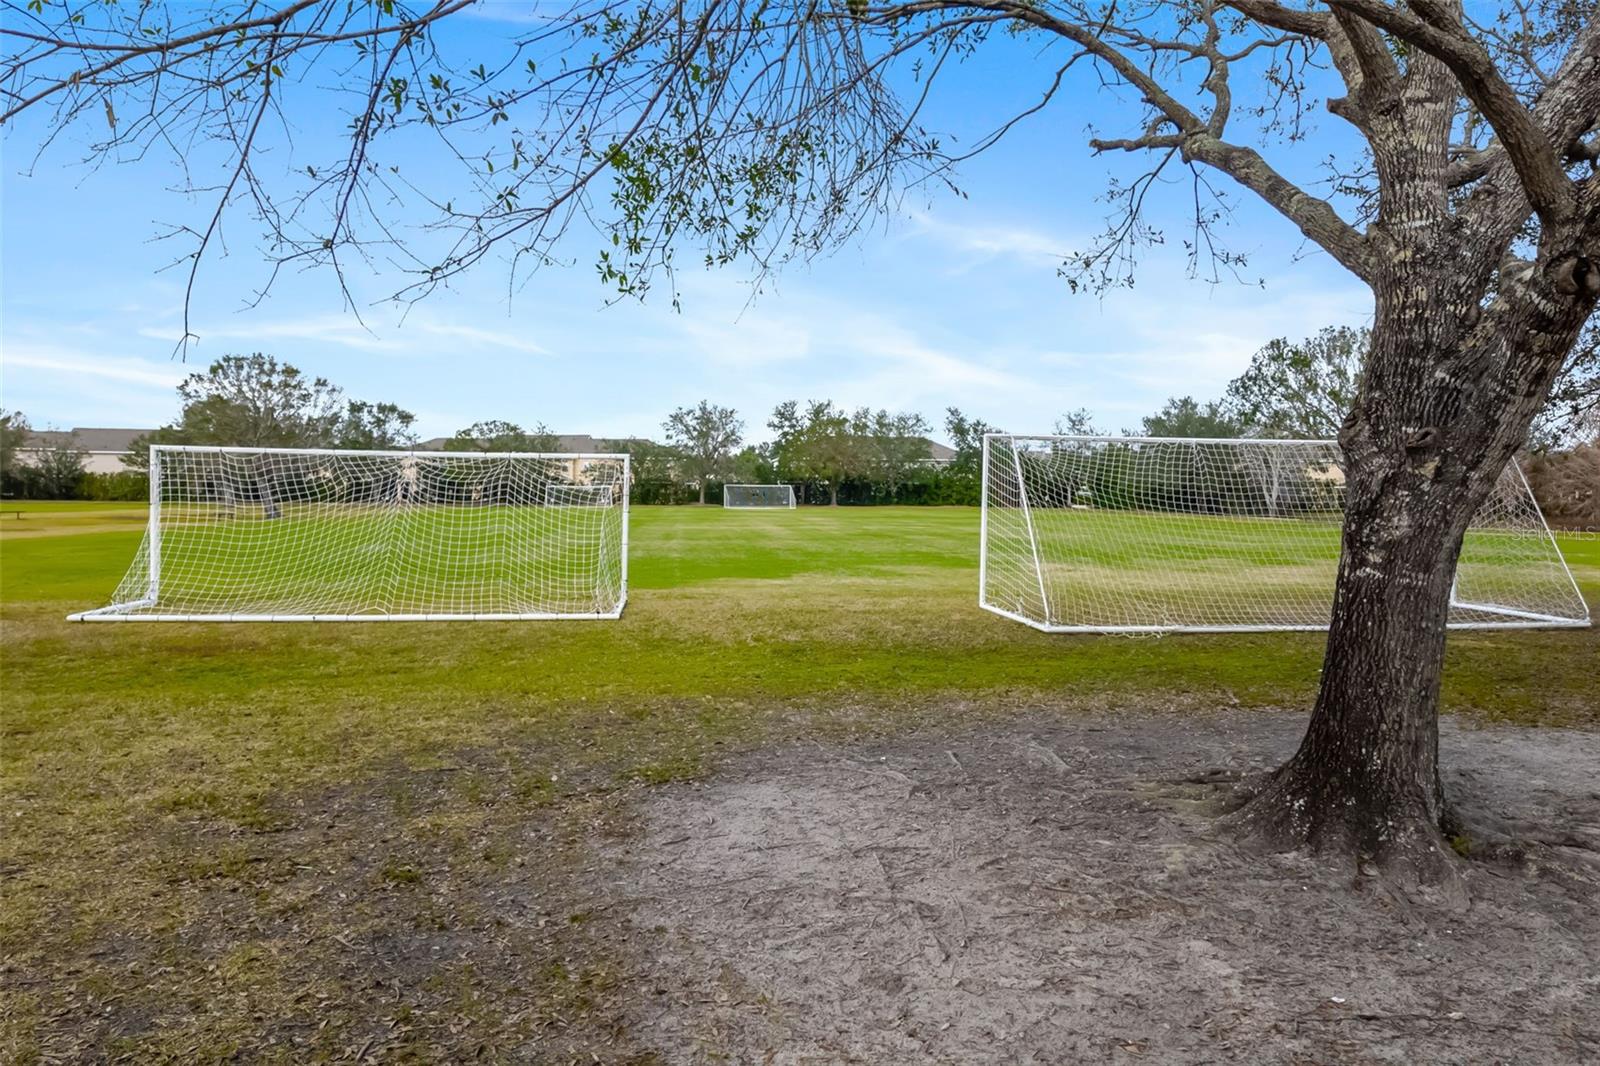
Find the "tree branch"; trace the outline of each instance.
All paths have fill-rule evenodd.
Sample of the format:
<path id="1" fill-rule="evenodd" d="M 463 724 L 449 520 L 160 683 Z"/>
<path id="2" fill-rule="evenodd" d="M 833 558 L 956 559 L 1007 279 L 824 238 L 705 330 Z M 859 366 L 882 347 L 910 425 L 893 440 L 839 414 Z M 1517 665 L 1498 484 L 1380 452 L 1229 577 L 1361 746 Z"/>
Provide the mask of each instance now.
<path id="1" fill-rule="evenodd" d="M 1258 195 L 1287 219 L 1294 223 L 1306 237 L 1320 246 L 1359 278 L 1369 281 L 1373 275 L 1369 240 L 1347 223 L 1328 202 L 1306 192 L 1275 170 L 1254 150 L 1205 135 L 1198 135 L 1185 140 L 1181 150 L 1185 160 L 1196 160 L 1221 170 Z"/>
<path id="2" fill-rule="evenodd" d="M 1304 36 L 1326 40 L 1330 32 L 1329 19 L 1326 15 L 1287 7 L 1269 0 L 1222 0 L 1222 4 L 1257 23 Z"/>
<path id="3" fill-rule="evenodd" d="M 1467 32 L 1455 16 L 1435 0 L 1409 0 L 1410 6 L 1428 21 L 1413 17 L 1379 0 L 1325 0 L 1335 11 L 1351 13 L 1385 30 L 1443 62 L 1457 78 L 1464 92 L 1489 122 L 1517 172 L 1531 206 L 1545 224 L 1557 224 L 1570 216 L 1576 205 L 1575 190 L 1563 170 L 1551 142 L 1513 90 L 1499 74 L 1491 57 Z"/>

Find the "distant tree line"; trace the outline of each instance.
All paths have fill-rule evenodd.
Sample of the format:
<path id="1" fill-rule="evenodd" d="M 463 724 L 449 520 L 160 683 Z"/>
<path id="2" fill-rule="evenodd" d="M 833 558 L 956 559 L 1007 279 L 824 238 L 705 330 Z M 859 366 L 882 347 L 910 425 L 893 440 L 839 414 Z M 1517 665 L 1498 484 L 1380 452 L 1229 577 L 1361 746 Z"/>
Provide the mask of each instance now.
<path id="1" fill-rule="evenodd" d="M 784 401 L 765 420 L 770 440 L 747 443 L 745 423 L 736 410 L 704 400 L 672 411 L 662 423 L 663 441 L 633 438 L 601 441 L 601 448 L 632 456 L 634 503 L 720 502 L 723 483 L 790 484 L 803 504 L 979 504 L 983 435 L 999 429 L 952 406 L 941 424 L 955 455 L 944 463 L 931 460 L 928 421 L 921 413 L 841 407 L 828 400 Z M 414 415 L 396 404 L 352 399 L 336 386 L 262 353 L 226 356 L 178 385 L 179 418 L 135 440 L 123 474 L 85 474 L 85 454 L 71 438 L 59 439 L 21 463 L 17 454 L 33 433 L 22 413 L 0 411 L 0 482 L 8 495 L 37 498 L 144 499 L 151 444 L 390 449 L 415 446 Z M 1296 342 L 1282 337 L 1263 346 L 1218 400 L 1174 397 L 1123 434 L 1157 437 L 1334 439 L 1355 397 L 1367 330 L 1338 327 Z M 1566 525 L 1600 525 L 1600 338 L 1591 328 L 1535 432 L 1527 474 L 1549 518 Z M 485 419 L 457 431 L 441 445 L 448 451 L 557 452 L 561 441 L 546 426 Z M 1065 413 L 1052 427 L 1060 434 L 1106 435 L 1086 409 Z M 1107 482 L 1094 496 L 1105 507 L 1126 496 Z M 1117 465 L 1103 463 L 1101 478 L 1114 476 Z M 1171 491 L 1193 493 L 1193 484 L 1174 484 Z M 1218 500 L 1218 509 L 1231 509 L 1235 501 Z M 1256 470 L 1242 482 L 1261 480 Z"/>
<path id="2" fill-rule="evenodd" d="M 761 443 L 745 443 L 745 425 L 734 409 L 705 402 L 673 411 L 664 422 L 665 443 L 634 439 L 605 441 L 606 449 L 628 452 L 633 460 L 636 502 L 649 503 L 718 502 L 723 484 L 787 484 L 795 487 L 799 502 L 811 504 L 977 504 L 982 433 L 991 428 L 951 408 L 944 427 L 954 442 L 957 457 L 949 463 L 935 463 L 927 436 L 932 430 L 924 415 L 863 407 L 848 411 L 827 400 L 788 401 L 776 405 L 766 424 L 772 439 Z"/>

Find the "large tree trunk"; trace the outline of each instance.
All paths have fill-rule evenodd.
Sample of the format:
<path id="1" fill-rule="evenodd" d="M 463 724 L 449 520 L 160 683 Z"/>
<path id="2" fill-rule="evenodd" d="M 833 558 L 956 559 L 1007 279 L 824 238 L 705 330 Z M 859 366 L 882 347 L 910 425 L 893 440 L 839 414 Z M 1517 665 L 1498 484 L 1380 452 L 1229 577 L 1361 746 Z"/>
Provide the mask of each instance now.
<path id="1" fill-rule="evenodd" d="M 1529 201 L 1493 181 L 1474 191 L 1467 211 L 1453 214 L 1446 171 L 1459 87 L 1450 71 L 1431 55 L 1413 54 L 1398 81 L 1372 49 L 1376 36 L 1345 21 L 1352 45 L 1369 49 L 1363 68 L 1379 77 L 1352 79 L 1352 115 L 1368 134 L 1379 185 L 1378 215 L 1366 234 L 1372 254 L 1368 279 L 1375 298 L 1373 331 L 1356 401 L 1340 432 L 1346 472 L 1346 514 L 1333 611 L 1317 700 L 1301 748 L 1233 818 L 1238 826 L 1273 843 L 1349 853 L 1407 881 L 1458 888 L 1454 853 L 1444 838 L 1449 814 L 1438 768 L 1438 709 L 1450 590 L 1466 527 L 1516 452 L 1600 293 L 1592 217 L 1556 206 L 1546 209 L 1531 262 L 1509 255 Z"/>
<path id="2" fill-rule="evenodd" d="M 1348 852 L 1416 872 L 1431 881 L 1451 859 L 1441 833 L 1446 811 L 1438 773 L 1438 704 L 1451 586 L 1465 528 L 1481 494 L 1457 489 L 1443 495 L 1429 491 L 1416 471 L 1374 469 L 1376 462 L 1349 471 L 1346 526 L 1320 688 L 1312 718 L 1299 750 L 1244 812 L 1242 821 L 1250 829 L 1282 843 Z"/>
<path id="3" fill-rule="evenodd" d="M 1468 310 L 1455 317 L 1414 288 L 1394 295 L 1380 290 L 1372 347 L 1361 393 L 1339 437 L 1345 454 L 1346 513 L 1333 612 L 1318 695 L 1307 731 L 1298 751 L 1232 820 L 1248 834 L 1280 844 L 1353 854 L 1405 882 L 1459 890 L 1454 853 L 1445 838 L 1451 821 L 1437 766 L 1439 693 L 1452 582 L 1467 527 L 1520 445 L 1593 301 L 1575 307 L 1529 301 L 1507 322 Z"/>
<path id="4" fill-rule="evenodd" d="M 699 505 L 706 505 L 707 487 L 707 480 L 701 479 L 699 486 Z"/>

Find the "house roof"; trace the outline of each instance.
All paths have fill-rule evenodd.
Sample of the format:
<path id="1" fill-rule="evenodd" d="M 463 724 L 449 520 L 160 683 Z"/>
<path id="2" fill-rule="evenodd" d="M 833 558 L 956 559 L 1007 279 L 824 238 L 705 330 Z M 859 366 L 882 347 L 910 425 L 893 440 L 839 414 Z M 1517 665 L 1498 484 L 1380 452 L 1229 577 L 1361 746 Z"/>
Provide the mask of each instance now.
<path id="1" fill-rule="evenodd" d="M 154 431 L 150 429 L 132 428 L 78 427 L 71 430 L 42 430 L 33 432 L 22 447 L 30 449 L 43 449 L 65 444 L 74 444 L 79 448 L 92 452 L 127 453 L 135 438 Z"/>

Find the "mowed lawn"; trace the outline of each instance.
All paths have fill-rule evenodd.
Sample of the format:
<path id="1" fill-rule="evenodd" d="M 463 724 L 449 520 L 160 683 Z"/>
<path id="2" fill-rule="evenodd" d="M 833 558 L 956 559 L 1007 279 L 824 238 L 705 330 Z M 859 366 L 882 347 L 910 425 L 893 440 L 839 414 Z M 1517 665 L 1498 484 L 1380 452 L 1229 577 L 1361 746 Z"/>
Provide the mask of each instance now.
<path id="1" fill-rule="evenodd" d="M 350 891 L 395 892 L 428 875 L 405 851 L 418 839 L 448 840 L 457 864 L 505 862 L 475 845 L 474 828 L 512 812 L 582 816 L 596 796 L 706 772 L 721 753 L 777 739 L 899 729 L 1038 707 L 1180 712 L 1222 706 L 1308 708 L 1324 643 L 1318 633 L 1141 638 L 1047 636 L 977 609 L 977 510 L 949 508 L 810 508 L 761 514 L 692 507 L 632 509 L 629 606 L 620 621 L 378 624 L 67 624 L 66 614 L 106 604 L 137 549 L 145 511 L 139 505 L 7 504 L 0 515 L 0 644 L 3 648 L 3 832 L 0 836 L 0 947 L 8 961 L 0 986 L 0 1061 L 20 1061 L 62 1047 L 186 1059 L 260 1045 L 264 1014 L 302 1009 L 307 980 L 292 952 L 344 951 L 316 938 L 335 912 L 292 895 L 336 866 Z M 1600 727 L 1600 632 L 1593 630 L 1452 634 L 1444 701 L 1449 710 L 1536 724 Z M 342 788 L 382 795 L 391 836 L 369 853 L 310 834 L 303 811 Z M 1561 544 L 1591 606 L 1600 605 L 1600 537 L 1569 535 Z M 309 939 L 292 950 L 253 926 L 298 905 Z M 407 784 L 434 770 L 445 773 L 423 803 Z"/>

